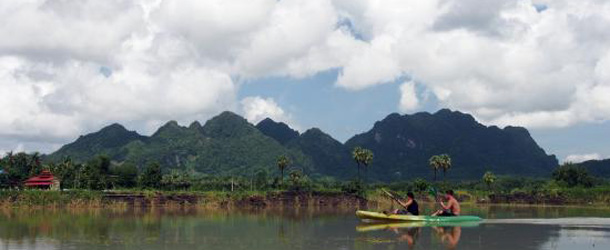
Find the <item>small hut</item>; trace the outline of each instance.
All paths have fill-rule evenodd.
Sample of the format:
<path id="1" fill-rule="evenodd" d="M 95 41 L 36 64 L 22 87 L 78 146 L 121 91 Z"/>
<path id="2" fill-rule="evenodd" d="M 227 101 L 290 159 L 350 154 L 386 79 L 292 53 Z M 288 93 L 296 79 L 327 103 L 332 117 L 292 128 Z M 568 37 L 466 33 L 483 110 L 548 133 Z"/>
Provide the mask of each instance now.
<path id="1" fill-rule="evenodd" d="M 47 189 L 54 190 L 59 190 L 60 183 L 58 179 L 53 176 L 51 172 L 47 170 L 43 170 L 40 175 L 36 176 L 30 178 L 25 181 L 25 186 L 29 188 Z"/>

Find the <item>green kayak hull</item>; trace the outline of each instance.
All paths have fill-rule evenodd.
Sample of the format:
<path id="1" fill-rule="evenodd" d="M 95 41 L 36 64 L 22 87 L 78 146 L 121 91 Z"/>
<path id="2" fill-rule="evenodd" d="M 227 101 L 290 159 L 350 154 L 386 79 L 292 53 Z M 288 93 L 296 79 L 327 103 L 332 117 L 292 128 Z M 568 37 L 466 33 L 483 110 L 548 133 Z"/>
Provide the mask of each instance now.
<path id="1" fill-rule="evenodd" d="M 356 212 L 356 216 L 361 219 L 365 220 L 382 221 L 392 221 L 415 222 L 464 222 L 481 221 L 481 218 L 477 216 L 426 216 L 422 215 L 418 216 L 410 215 L 399 215 L 393 214 L 387 215 L 383 213 L 368 211 L 360 210 Z"/>

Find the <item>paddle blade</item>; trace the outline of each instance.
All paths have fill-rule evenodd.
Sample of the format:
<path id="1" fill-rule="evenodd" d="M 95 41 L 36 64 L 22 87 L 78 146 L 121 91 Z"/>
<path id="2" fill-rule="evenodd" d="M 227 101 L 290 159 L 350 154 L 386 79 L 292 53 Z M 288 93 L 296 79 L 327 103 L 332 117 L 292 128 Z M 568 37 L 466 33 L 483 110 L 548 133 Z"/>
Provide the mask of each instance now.
<path id="1" fill-rule="evenodd" d="M 428 191 L 429 195 L 436 197 L 438 193 L 436 189 L 437 188 L 435 188 L 431 186 L 432 187 L 429 187 Z"/>

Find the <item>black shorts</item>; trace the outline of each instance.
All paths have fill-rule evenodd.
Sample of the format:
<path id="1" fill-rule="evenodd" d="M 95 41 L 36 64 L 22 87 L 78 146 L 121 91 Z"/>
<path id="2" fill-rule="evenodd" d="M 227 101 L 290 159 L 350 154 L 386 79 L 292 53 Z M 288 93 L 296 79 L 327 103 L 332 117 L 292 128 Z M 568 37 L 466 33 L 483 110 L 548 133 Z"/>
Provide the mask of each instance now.
<path id="1" fill-rule="evenodd" d="M 440 216 L 458 216 L 455 214 L 450 210 L 444 210 L 439 214 L 437 215 Z"/>
<path id="2" fill-rule="evenodd" d="M 409 215 L 407 214 L 415 215 L 419 215 L 417 214 L 412 212 L 410 213 L 409 211 L 402 209 L 400 210 L 398 210 L 396 214 L 403 215 Z"/>

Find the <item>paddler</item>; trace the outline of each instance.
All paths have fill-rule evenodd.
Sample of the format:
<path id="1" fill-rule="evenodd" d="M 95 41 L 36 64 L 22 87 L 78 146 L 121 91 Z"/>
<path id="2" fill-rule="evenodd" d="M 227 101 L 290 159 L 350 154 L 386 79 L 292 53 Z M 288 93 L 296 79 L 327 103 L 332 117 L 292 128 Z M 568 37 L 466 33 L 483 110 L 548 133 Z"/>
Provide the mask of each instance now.
<path id="1" fill-rule="evenodd" d="M 408 192 L 407 195 L 407 200 L 408 201 L 404 202 L 399 199 L 395 200 L 402 206 L 406 208 L 406 210 L 404 209 L 396 209 L 392 211 L 388 212 L 384 212 L 384 213 L 389 214 L 399 214 L 404 215 L 408 214 L 415 215 L 419 215 L 419 209 L 417 201 L 414 199 L 414 195 L 412 192 Z"/>
<path id="2" fill-rule="evenodd" d="M 445 204 L 442 200 L 439 202 L 442 209 L 432 214 L 432 216 L 459 216 L 461 211 L 460 208 L 459 202 L 455 199 L 453 190 L 447 190 L 444 196 L 445 199 L 447 203 Z"/>

